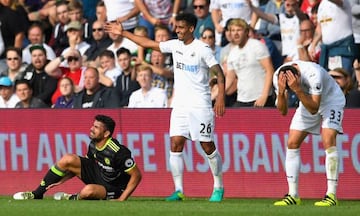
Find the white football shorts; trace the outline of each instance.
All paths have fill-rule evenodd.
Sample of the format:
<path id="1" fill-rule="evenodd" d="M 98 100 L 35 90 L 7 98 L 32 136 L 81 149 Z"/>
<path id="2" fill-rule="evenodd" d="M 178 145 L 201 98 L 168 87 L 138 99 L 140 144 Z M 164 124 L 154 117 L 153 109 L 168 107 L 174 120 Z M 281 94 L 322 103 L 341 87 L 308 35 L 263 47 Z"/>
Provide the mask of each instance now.
<path id="1" fill-rule="evenodd" d="M 170 137 L 175 136 L 182 136 L 193 141 L 208 142 L 213 141 L 215 124 L 214 119 L 214 112 L 212 108 L 193 108 L 189 109 L 179 108 L 173 108 L 171 113 L 170 124 Z"/>
<path id="2" fill-rule="evenodd" d="M 293 117 L 290 125 L 290 129 L 305 131 L 314 134 L 320 134 L 320 124 L 322 128 L 329 128 L 333 129 L 337 131 L 341 134 L 343 133 L 342 122 L 343 118 L 344 110 L 343 106 L 335 105 L 328 105 L 321 108 L 317 114 L 313 115 L 301 104 L 300 104 L 295 113 Z"/>

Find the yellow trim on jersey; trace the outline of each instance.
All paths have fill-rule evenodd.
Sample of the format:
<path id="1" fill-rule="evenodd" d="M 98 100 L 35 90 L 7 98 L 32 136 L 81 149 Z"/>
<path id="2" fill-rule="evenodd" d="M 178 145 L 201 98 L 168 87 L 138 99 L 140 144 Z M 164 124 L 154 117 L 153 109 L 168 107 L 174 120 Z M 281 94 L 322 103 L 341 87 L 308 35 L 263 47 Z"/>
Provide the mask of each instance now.
<path id="1" fill-rule="evenodd" d="M 95 147 L 97 148 L 96 149 L 100 151 L 104 150 L 107 146 L 115 152 L 119 151 L 120 149 L 120 147 L 115 144 L 110 137 L 106 142 L 104 146 L 100 148 Z"/>
<path id="2" fill-rule="evenodd" d="M 56 168 L 54 164 L 50 169 L 52 172 L 61 177 L 66 176 L 64 175 L 67 174 L 62 171 Z"/>
<path id="3" fill-rule="evenodd" d="M 133 169 L 136 165 L 136 163 L 133 163 L 135 164 L 131 167 L 125 170 L 125 172 L 128 172 Z"/>

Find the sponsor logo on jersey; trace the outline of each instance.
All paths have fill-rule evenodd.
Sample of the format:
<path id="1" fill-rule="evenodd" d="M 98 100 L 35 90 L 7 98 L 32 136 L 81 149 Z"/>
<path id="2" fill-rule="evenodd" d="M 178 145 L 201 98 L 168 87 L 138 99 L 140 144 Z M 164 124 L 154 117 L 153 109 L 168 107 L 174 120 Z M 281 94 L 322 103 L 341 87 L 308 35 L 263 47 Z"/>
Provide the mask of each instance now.
<path id="1" fill-rule="evenodd" d="M 179 62 L 176 63 L 176 68 L 184 71 L 195 73 L 199 71 L 199 65 L 189 65 Z"/>

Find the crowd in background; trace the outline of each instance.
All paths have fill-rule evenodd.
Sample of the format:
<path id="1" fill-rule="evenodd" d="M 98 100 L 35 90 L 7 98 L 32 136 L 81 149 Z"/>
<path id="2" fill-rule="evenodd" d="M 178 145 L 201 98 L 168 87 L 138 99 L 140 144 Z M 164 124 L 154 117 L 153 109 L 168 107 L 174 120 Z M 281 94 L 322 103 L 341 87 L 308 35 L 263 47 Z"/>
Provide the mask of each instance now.
<path id="1" fill-rule="evenodd" d="M 347 107 L 360 107 L 360 0 L 257 0 L 83 0 L 0 0 L 0 108 L 117 108 L 121 107 L 138 108 L 160 108 L 171 107 L 171 99 L 175 84 L 173 80 L 173 67 L 171 55 L 144 48 L 121 36 L 105 32 L 104 26 L 106 22 L 121 22 L 125 30 L 144 37 L 148 37 L 158 42 L 176 38 L 175 27 L 175 16 L 185 11 L 194 13 L 198 19 L 194 34 L 196 38 L 208 44 L 222 68 L 226 78 L 226 107 L 275 107 L 276 100 L 272 85 L 272 77 L 276 69 L 283 63 L 298 60 L 315 62 L 324 67 L 342 88 L 347 99 Z M 217 91 L 216 77 L 212 76 L 209 82 L 213 99 Z M 296 95 L 290 93 L 289 106 L 296 107 L 298 103 Z"/>

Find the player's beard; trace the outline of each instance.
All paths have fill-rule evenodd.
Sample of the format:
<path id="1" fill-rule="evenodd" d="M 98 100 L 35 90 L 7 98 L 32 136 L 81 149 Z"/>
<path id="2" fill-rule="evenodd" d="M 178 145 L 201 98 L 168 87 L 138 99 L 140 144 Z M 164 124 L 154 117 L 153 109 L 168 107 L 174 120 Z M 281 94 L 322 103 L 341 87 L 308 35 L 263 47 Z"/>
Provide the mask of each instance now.
<path id="1" fill-rule="evenodd" d="M 102 139 L 98 137 L 93 137 L 95 138 L 88 137 L 90 138 L 92 142 L 97 143 L 101 141 Z"/>

